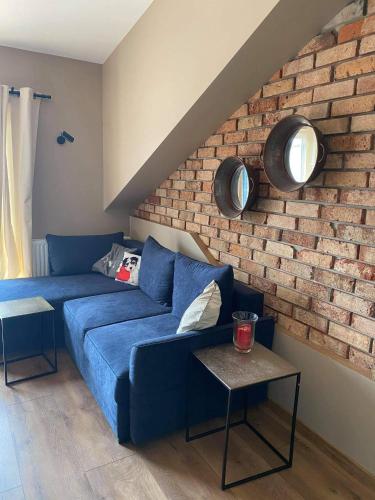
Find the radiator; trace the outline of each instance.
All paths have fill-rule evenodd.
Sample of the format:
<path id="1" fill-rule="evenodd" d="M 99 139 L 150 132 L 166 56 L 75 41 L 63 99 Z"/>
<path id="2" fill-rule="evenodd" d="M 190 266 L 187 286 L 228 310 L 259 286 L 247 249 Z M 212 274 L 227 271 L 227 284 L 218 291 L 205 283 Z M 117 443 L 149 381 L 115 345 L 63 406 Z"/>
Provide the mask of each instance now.
<path id="1" fill-rule="evenodd" d="M 46 276 L 49 274 L 48 255 L 48 248 L 47 243 L 45 239 L 34 239 L 32 242 L 32 271 L 34 277 L 41 276 Z"/>

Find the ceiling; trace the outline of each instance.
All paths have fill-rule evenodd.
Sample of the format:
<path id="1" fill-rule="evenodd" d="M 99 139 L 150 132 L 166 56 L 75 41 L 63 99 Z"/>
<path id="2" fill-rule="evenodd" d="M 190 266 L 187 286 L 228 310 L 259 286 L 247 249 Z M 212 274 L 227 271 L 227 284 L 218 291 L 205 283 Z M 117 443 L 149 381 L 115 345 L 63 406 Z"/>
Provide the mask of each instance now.
<path id="1" fill-rule="evenodd" d="M 10 0 L 1 2 L 0 25 L 0 45 L 66 57 L 98 63 L 103 63 L 151 4 L 152 0 Z"/>

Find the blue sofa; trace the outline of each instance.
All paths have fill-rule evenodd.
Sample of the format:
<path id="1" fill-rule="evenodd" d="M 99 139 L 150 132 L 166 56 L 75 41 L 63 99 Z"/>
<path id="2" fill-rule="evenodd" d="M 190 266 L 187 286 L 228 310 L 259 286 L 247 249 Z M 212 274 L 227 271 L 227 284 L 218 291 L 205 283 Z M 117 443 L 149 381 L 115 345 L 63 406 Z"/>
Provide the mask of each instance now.
<path id="1" fill-rule="evenodd" d="M 64 343 L 119 441 L 140 444 L 159 437 L 184 426 L 187 361 L 190 354 L 195 349 L 232 341 L 231 312 L 235 310 L 250 310 L 262 316 L 263 295 L 237 282 L 231 283 L 232 270 L 206 265 L 166 250 L 150 239 L 143 250 L 139 287 L 128 285 L 95 273 L 79 273 L 80 266 L 75 263 L 75 274 L 0 281 L 0 301 L 39 295 L 44 297 L 56 308 L 55 321 L 60 345 Z M 220 284 L 222 297 L 226 296 L 217 326 L 205 330 L 176 335 L 181 315 L 194 296 L 216 275 Z M 195 403 L 192 421 L 199 422 L 224 414 L 225 406 L 225 394 L 221 386 L 208 373 L 197 366 L 193 379 Z M 256 339 L 268 348 L 272 347 L 274 324 L 270 317 L 260 317 L 256 331 Z M 248 391 L 249 404 L 255 403 L 266 397 L 266 387 L 258 387 Z M 142 249 L 143 243 L 129 240 L 126 245 Z M 20 343 L 15 330 L 14 350 L 19 351 Z M 56 248 L 50 247 L 56 265 Z M 155 262 L 153 254 L 159 254 L 159 260 Z"/>

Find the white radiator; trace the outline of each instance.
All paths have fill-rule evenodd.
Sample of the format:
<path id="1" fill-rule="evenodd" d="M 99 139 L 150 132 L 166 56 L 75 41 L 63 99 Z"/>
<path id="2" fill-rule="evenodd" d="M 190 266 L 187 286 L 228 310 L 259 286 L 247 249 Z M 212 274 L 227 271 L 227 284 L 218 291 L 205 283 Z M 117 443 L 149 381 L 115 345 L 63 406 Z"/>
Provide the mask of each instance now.
<path id="1" fill-rule="evenodd" d="M 45 239 L 34 239 L 32 242 L 32 269 L 34 277 L 41 276 L 46 276 L 49 274 L 48 255 L 48 248 L 47 243 Z"/>

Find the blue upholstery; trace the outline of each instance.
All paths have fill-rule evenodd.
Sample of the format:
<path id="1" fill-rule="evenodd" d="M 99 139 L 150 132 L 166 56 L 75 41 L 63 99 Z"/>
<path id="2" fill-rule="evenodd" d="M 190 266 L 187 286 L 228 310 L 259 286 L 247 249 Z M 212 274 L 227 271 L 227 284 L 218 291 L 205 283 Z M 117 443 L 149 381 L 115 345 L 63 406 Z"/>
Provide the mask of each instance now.
<path id="1" fill-rule="evenodd" d="M 49 262 L 51 275 L 64 275 L 81 274 L 90 272 L 94 263 L 110 251 L 113 243 L 123 244 L 123 232 L 113 233 L 114 234 L 81 236 L 60 236 L 47 234 L 46 238 L 48 245 Z"/>
<path id="2" fill-rule="evenodd" d="M 145 242 L 142 254 L 142 260 L 139 275 L 139 287 L 151 298 L 161 304 L 170 306 L 172 298 L 174 265 L 176 254 L 160 245 L 156 240 L 149 236 Z"/>
<path id="3" fill-rule="evenodd" d="M 222 303 L 218 324 L 223 324 L 231 322 L 232 304 L 233 278 L 233 270 L 231 266 L 224 266 L 218 267 L 195 260 L 178 253 L 176 257 L 175 266 L 173 290 L 173 306 L 172 313 L 180 319 L 185 311 L 193 301 L 213 279 L 220 288 Z"/>
<path id="4" fill-rule="evenodd" d="M 62 306 L 65 301 L 77 298 L 128 290 L 132 290 L 136 287 L 125 283 L 117 282 L 100 274 L 92 273 L 87 274 L 67 276 L 52 276 L 33 278 L 26 278 L 6 280 L 0 280 L 0 301 L 12 300 L 37 296 L 42 296 L 55 307 L 55 322 L 56 334 L 58 345 L 63 345 L 63 329 Z M 14 327 L 14 341 L 10 345 L 11 351 L 18 351 L 18 339 L 22 338 L 21 350 L 27 350 L 27 346 L 24 342 L 24 336 L 22 333 L 23 323 L 20 321 L 20 328 Z M 34 342 L 34 338 L 30 333 L 30 345 Z M 20 333 L 16 333 L 19 329 Z"/>
<path id="5" fill-rule="evenodd" d="M 171 314 L 167 314 L 154 317 L 120 323 L 91 330 L 86 334 L 84 342 L 84 351 L 86 356 L 85 379 L 94 396 L 106 415 L 112 428 L 120 441 L 129 439 L 129 361 L 133 345 L 137 342 L 144 341 L 164 335 L 174 334 L 179 324 L 178 320 Z M 122 426 L 117 425 L 120 418 Z M 118 415 L 119 407 L 123 410 Z"/>

